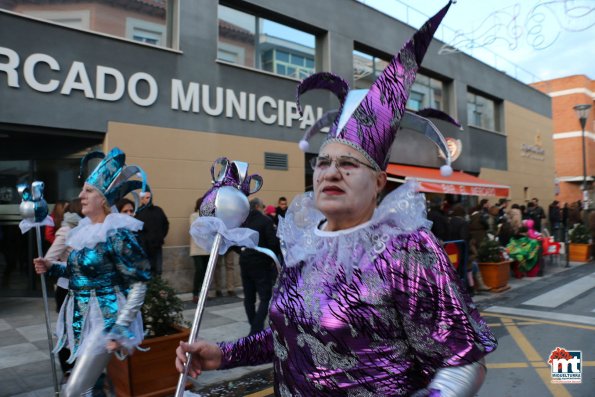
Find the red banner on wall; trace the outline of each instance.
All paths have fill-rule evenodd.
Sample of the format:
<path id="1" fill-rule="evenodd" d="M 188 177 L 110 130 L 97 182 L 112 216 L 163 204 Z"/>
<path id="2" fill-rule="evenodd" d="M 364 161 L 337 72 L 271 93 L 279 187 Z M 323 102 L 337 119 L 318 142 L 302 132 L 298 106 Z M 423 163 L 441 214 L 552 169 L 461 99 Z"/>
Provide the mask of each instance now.
<path id="1" fill-rule="evenodd" d="M 465 195 L 499 197 L 508 197 L 510 192 L 510 187 L 505 185 L 499 185 L 460 171 L 455 171 L 450 177 L 445 177 L 440 174 L 440 170 L 431 168 L 393 164 L 389 164 L 387 168 L 388 176 L 401 177 L 403 181 L 407 180 L 416 179 L 420 185 L 420 190 L 424 192 Z"/>

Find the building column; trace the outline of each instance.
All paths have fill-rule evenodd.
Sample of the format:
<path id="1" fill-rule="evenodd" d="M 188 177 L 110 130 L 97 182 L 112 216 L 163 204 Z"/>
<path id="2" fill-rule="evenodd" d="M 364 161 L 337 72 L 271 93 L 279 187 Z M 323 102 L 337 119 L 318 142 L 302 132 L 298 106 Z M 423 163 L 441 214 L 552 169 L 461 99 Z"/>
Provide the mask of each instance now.
<path id="1" fill-rule="evenodd" d="M 335 32 L 329 32 L 316 38 L 316 72 L 331 72 L 340 76 L 346 80 L 353 88 L 353 41 L 350 39 Z"/>

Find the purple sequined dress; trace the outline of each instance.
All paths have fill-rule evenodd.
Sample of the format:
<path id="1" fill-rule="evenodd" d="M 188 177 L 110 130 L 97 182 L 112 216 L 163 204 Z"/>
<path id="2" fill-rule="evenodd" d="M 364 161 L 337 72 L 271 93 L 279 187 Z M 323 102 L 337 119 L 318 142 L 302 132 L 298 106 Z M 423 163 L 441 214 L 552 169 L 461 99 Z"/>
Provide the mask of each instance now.
<path id="1" fill-rule="evenodd" d="M 317 229 L 324 217 L 314 206 L 312 192 L 301 195 L 293 201 L 284 219 L 280 220 L 279 229 L 286 265 L 279 277 L 270 306 L 270 328 L 258 334 L 230 343 L 221 343 L 224 355 L 223 368 L 274 362 L 276 396 L 406 396 L 426 387 L 440 367 L 465 365 L 479 360 L 498 346 L 495 338 L 460 283 L 443 250 L 428 229 L 430 225 L 425 216 L 425 196 L 416 192 L 414 183 L 410 182 L 389 194 L 383 201 L 370 221 L 347 230 L 328 232 Z"/>

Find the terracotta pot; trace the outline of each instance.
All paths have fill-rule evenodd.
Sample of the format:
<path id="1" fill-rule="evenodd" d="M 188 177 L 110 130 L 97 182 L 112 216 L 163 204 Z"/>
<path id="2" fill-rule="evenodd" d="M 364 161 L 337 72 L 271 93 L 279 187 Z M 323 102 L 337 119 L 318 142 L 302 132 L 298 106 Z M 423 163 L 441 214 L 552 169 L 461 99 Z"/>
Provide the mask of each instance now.
<path id="1" fill-rule="evenodd" d="M 591 244 L 569 243 L 569 260 L 577 262 L 588 262 L 590 256 L 591 248 Z"/>
<path id="2" fill-rule="evenodd" d="M 489 287 L 493 289 L 498 289 L 507 286 L 510 276 L 510 261 L 503 261 L 505 262 L 491 263 L 479 263 L 479 267 L 481 272 L 484 283 Z"/>
<path id="3" fill-rule="evenodd" d="M 145 352 L 138 350 L 122 361 L 114 356 L 108 364 L 108 374 L 113 384 L 117 397 L 160 397 L 174 395 L 179 376 L 174 364 L 175 356 L 175 351 L 181 340 L 187 341 L 190 331 L 186 328 L 180 328 L 178 333 L 160 337 L 145 339 L 141 345 L 142 349 L 151 348 Z"/>

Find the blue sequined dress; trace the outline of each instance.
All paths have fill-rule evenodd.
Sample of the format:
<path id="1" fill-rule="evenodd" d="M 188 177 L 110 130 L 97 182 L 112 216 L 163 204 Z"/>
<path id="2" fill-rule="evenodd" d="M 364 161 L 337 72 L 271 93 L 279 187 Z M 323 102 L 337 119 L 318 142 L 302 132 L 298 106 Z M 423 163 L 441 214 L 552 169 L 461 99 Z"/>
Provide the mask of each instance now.
<path id="1" fill-rule="evenodd" d="M 50 270 L 50 275 L 70 278 L 69 294 L 61 308 L 57 323 L 57 332 L 58 341 L 54 351 L 58 351 L 64 346 L 68 347 L 72 353 L 68 361 L 73 362 L 81 351 L 85 351 L 88 342 L 98 337 L 106 337 L 116 322 L 119 310 L 124 306 L 130 286 L 136 282 L 144 282 L 150 280 L 150 267 L 145 253 L 137 241 L 134 233 L 142 228 L 142 222 L 124 214 L 109 214 L 103 223 L 92 224 L 88 218 L 83 219 L 76 228 L 68 235 L 67 245 L 74 247 L 66 263 L 54 263 Z M 130 325 L 127 339 L 123 345 L 128 348 L 136 347 L 143 339 L 142 317 L 139 312 L 135 321 Z M 92 344 L 100 347 L 106 344 Z"/>

